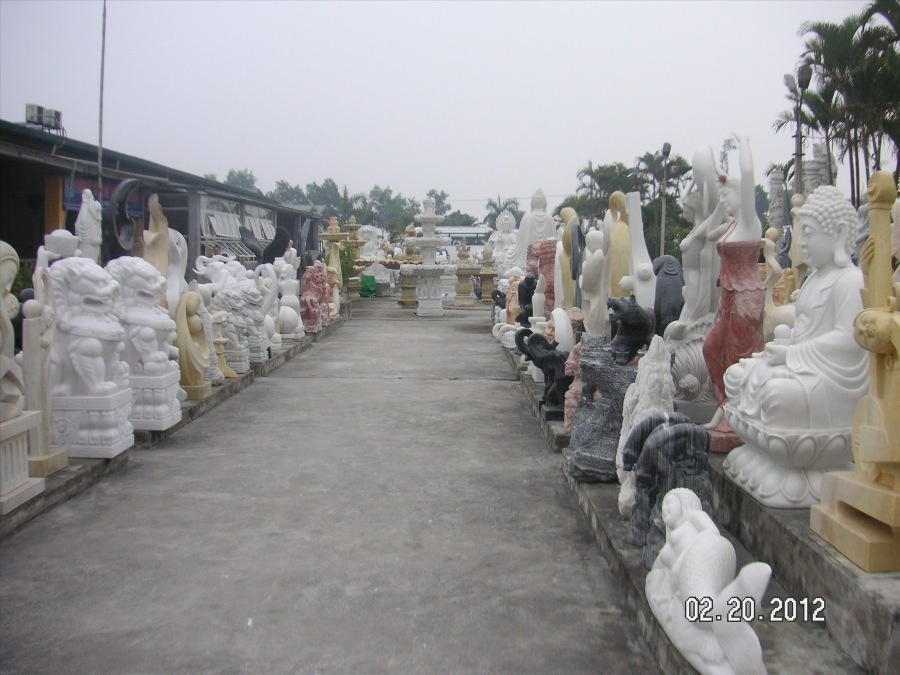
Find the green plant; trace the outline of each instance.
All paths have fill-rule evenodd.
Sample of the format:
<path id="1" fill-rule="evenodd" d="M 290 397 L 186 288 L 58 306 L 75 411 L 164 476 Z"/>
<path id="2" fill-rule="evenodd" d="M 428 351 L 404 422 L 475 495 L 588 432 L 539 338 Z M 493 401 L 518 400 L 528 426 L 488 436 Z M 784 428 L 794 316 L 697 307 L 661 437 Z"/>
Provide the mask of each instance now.
<path id="1" fill-rule="evenodd" d="M 20 267 L 18 271 L 11 287 L 11 293 L 18 298 L 23 289 L 32 287 L 31 272 L 24 267 Z"/>
<path id="2" fill-rule="evenodd" d="M 354 276 L 355 261 L 353 248 L 345 247 L 340 247 L 340 256 L 341 274 L 344 281 Z"/>

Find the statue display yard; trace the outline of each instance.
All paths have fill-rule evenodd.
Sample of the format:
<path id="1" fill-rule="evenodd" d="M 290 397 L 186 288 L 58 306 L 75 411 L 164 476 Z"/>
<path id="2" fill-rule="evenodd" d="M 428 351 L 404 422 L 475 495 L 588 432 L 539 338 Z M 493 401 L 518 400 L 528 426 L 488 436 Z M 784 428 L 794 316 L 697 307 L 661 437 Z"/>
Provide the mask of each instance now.
<path id="1" fill-rule="evenodd" d="M 782 508 L 807 507 L 819 501 L 822 477 L 826 471 L 847 469 L 852 461 L 851 428 L 855 406 L 868 388 L 868 362 L 867 353 L 853 339 L 853 320 L 863 308 L 860 294 L 864 276 L 849 258 L 855 241 L 857 222 L 855 211 L 836 187 L 822 186 L 813 193 L 799 210 L 805 257 L 810 273 L 796 300 L 796 320 L 793 330 L 785 329 L 761 351 L 730 366 L 723 377 L 727 399 L 724 405 L 726 420 L 745 444 L 729 453 L 725 466 L 726 474 L 763 504 Z"/>

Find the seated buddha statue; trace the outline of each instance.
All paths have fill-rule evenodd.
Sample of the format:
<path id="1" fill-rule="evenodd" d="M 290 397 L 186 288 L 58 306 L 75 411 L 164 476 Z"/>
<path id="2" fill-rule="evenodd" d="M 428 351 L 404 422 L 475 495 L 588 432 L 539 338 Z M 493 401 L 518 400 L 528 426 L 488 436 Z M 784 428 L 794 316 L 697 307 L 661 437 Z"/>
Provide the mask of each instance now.
<path id="1" fill-rule="evenodd" d="M 796 298 L 796 315 L 793 331 L 784 326 L 777 327 L 775 337 L 763 350 L 733 365 L 725 372 L 725 418 L 745 444 L 732 451 L 725 463 L 726 474 L 765 505 L 787 508 L 805 507 L 818 501 L 822 475 L 828 471 L 846 468 L 852 459 L 851 428 L 856 402 L 868 391 L 868 362 L 866 353 L 853 338 L 854 317 L 863 309 L 860 291 L 864 286 L 862 272 L 850 261 L 858 225 L 854 209 L 835 186 L 822 186 L 816 189 L 799 211 L 803 255 L 810 271 Z"/>

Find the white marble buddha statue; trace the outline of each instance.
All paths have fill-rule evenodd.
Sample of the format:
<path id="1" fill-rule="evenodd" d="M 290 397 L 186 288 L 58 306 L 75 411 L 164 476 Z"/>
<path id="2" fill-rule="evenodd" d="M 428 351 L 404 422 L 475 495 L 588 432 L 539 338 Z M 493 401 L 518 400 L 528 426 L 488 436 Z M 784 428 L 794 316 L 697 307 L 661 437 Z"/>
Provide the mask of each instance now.
<path id="1" fill-rule="evenodd" d="M 538 187 L 531 200 L 531 211 L 523 216 L 518 229 L 519 235 L 515 245 L 507 252 L 506 263 L 506 268 L 517 267 L 525 269 L 527 265 L 527 251 L 530 244 L 556 237 L 556 224 L 552 216 L 547 211 L 547 200 L 542 190 Z"/>
<path id="2" fill-rule="evenodd" d="M 860 291 L 863 287 L 862 273 L 850 260 L 858 225 L 854 209 L 835 186 L 820 186 L 799 210 L 803 253 L 810 272 L 796 299 L 794 330 L 776 329 L 776 338 L 761 351 L 732 365 L 725 373 L 724 383 L 727 400 L 723 408 L 728 422 L 746 444 L 733 450 L 725 462 L 726 474 L 765 505 L 780 507 L 805 507 L 818 501 L 822 475 L 827 471 L 846 468 L 852 459 L 850 436 L 855 404 L 868 391 L 868 354 L 853 339 L 853 320 L 863 308 Z"/>

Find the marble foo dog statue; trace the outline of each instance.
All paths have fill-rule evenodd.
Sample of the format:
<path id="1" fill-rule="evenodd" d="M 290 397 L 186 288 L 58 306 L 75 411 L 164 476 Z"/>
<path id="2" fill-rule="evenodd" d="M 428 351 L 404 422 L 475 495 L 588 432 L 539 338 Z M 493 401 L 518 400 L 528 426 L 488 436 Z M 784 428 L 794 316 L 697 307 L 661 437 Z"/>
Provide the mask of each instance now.
<path id="1" fill-rule="evenodd" d="M 57 319 L 57 328 L 51 353 L 51 393 L 55 396 L 103 396 L 115 393 L 128 387 L 129 367 L 120 359 L 125 333 L 113 311 L 121 288 L 109 273 L 92 261 L 85 258 L 74 257 L 60 260 L 50 267 Z"/>
<path id="2" fill-rule="evenodd" d="M 165 279 L 152 264 L 140 258 L 126 256 L 114 259 L 107 264 L 106 269 L 120 285 L 121 295 L 116 304 L 115 312 L 125 329 L 125 348 L 123 357 L 135 374 L 157 375 L 177 371 L 178 352 L 174 345 L 176 324 L 159 302 L 165 297 L 167 284 Z"/>

